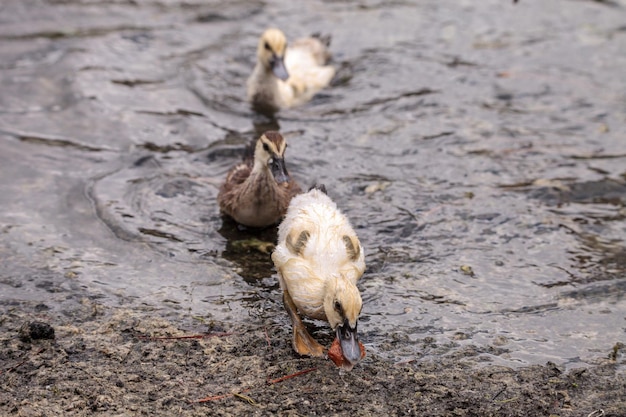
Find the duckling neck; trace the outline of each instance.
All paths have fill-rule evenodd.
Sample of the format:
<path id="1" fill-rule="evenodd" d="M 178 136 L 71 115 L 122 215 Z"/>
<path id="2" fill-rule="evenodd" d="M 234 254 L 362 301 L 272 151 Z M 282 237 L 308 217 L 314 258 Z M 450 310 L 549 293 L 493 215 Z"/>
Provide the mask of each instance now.
<path id="1" fill-rule="evenodd" d="M 276 111 L 284 104 L 281 102 L 279 82 L 281 82 L 273 73 L 271 69 L 259 62 L 256 65 L 252 75 L 250 78 L 250 85 L 249 87 L 250 99 L 255 106 L 265 108 L 268 110 Z"/>
<path id="2" fill-rule="evenodd" d="M 263 161 L 255 160 L 253 166 L 251 174 L 251 176 L 260 177 L 267 180 L 272 179 L 272 175 L 270 170 L 266 163 L 261 162 Z"/>
<path id="3" fill-rule="evenodd" d="M 265 163 L 255 160 L 251 174 L 248 180 L 253 184 L 256 184 L 255 198 L 260 206 L 268 206 L 268 204 L 274 201 L 278 198 L 277 193 L 279 192 L 279 188 L 269 167 Z"/>

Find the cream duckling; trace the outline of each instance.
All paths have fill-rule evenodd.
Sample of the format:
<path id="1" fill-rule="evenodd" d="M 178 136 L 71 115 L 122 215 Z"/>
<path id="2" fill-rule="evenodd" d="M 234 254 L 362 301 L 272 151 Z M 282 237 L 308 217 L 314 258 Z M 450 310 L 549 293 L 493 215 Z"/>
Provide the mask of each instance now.
<path id="1" fill-rule="evenodd" d="M 271 28 L 265 31 L 259 39 L 257 51 L 257 62 L 252 74 L 247 81 L 247 95 L 254 108 L 260 111 L 273 113 L 281 109 L 302 104 L 311 99 L 313 95 L 329 84 L 335 73 L 334 67 L 326 65 L 330 55 L 327 48 L 330 42 L 330 38 L 310 37 L 296 40 L 288 47 L 285 35 L 279 29 Z"/>
<path id="2" fill-rule="evenodd" d="M 242 225 L 250 227 L 266 227 L 276 224 L 282 219 L 286 212 L 292 197 L 301 192 L 299 185 L 291 178 L 286 168 L 284 157 L 287 144 L 284 138 L 276 131 L 266 131 L 256 142 L 253 159 L 248 159 L 232 168 L 227 175 L 226 179 L 219 191 L 217 199 L 221 211 Z"/>
<path id="3" fill-rule="evenodd" d="M 362 300 L 356 284 L 364 272 L 365 266 L 363 250 L 357 237 L 347 218 L 339 211 L 336 205 L 326 194 L 323 186 L 293 198 L 286 215 L 278 230 L 278 243 L 272 255 L 272 259 L 278 271 L 280 285 L 283 292 L 283 301 L 293 324 L 293 347 L 301 355 L 323 356 L 325 350 L 307 331 L 299 315 L 327 321 L 336 334 L 345 362 L 344 368 L 351 369 L 363 356 L 357 334 L 357 323 L 362 307 Z"/>

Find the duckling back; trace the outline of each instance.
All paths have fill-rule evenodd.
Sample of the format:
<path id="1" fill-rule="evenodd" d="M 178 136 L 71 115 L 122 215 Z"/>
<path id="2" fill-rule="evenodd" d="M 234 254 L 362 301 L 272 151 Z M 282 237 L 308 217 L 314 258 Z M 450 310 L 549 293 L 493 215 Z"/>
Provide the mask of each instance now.
<path id="1" fill-rule="evenodd" d="M 272 259 L 278 271 L 280 285 L 283 291 L 288 291 L 299 311 L 309 317 L 330 321 L 325 303 L 328 294 L 335 294 L 339 292 L 352 295 L 357 317 L 361 303 L 356 283 L 364 272 L 365 266 L 363 250 L 357 237 L 348 220 L 338 209 L 335 203 L 321 190 L 313 189 L 292 199 L 285 217 L 278 229 L 278 243 L 272 255 Z M 332 323 L 333 329 L 339 323 Z"/>
<path id="2" fill-rule="evenodd" d="M 347 218 L 341 213 L 334 202 L 322 191 L 318 189 L 313 189 L 308 192 L 297 196 L 292 199 L 285 217 L 278 230 L 278 245 L 273 258 L 278 267 L 283 264 L 299 258 L 310 272 L 320 277 L 327 277 L 338 274 L 342 275 L 355 284 L 365 270 L 365 266 L 363 250 L 357 237 Z"/>
<path id="3" fill-rule="evenodd" d="M 291 88 L 293 92 L 289 101 L 289 106 L 299 105 L 309 100 L 318 92 L 329 85 L 335 74 L 335 68 L 327 64 L 330 56 L 327 46 L 319 37 L 310 37 L 297 40 L 293 44 L 289 46 L 285 58 L 285 64 L 290 75 L 289 79 L 286 82 L 287 86 Z M 285 92 L 286 97 L 290 95 L 289 92 Z"/>

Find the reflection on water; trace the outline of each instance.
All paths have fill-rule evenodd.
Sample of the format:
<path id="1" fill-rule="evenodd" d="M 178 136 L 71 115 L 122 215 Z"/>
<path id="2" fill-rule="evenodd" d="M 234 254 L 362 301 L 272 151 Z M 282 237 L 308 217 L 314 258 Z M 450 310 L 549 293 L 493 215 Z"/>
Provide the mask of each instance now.
<path id="1" fill-rule="evenodd" d="M 273 272 L 273 265 L 270 257 L 277 240 L 277 227 L 270 227 L 259 230 L 255 229 L 247 229 L 238 225 L 231 219 L 224 217 L 219 232 L 226 240 L 226 245 L 224 249 L 221 253 L 222 257 L 232 262 L 237 268 L 237 273 L 247 282 L 251 285 L 256 285 L 265 278 L 272 276 Z"/>
<path id="2" fill-rule="evenodd" d="M 0 122 L 2 300 L 17 300 L 45 294 L 52 287 L 18 282 L 24 267 L 50 270 L 58 292 L 83 291 L 113 306 L 121 303 L 164 312 L 172 308 L 219 320 L 287 323 L 269 254 L 276 230 L 242 230 L 219 214 L 215 197 L 227 170 L 241 159 L 249 143 L 267 129 L 280 129 L 288 141 L 289 170 L 304 188 L 321 182 L 352 222 L 365 249 L 368 269 L 360 285 L 364 300 L 362 332 L 367 346 L 393 359 L 444 355 L 474 344 L 485 352 L 485 359 L 511 364 L 543 363 L 548 360 L 574 365 L 604 355 L 624 336 L 626 264 L 626 185 L 623 98 L 626 37 L 617 34 L 626 12 L 591 1 L 540 5 L 491 1 L 479 3 L 426 1 L 417 3 L 339 2 L 238 2 L 185 5 L 181 3 L 89 4 L 78 1 L 48 2 L 33 10 L 20 1 L 3 4 Z M 313 32 L 332 33 L 338 79 L 308 105 L 282 112 L 273 120 L 253 113 L 245 101 L 245 80 L 253 67 L 257 36 L 271 22 L 293 38 Z"/>

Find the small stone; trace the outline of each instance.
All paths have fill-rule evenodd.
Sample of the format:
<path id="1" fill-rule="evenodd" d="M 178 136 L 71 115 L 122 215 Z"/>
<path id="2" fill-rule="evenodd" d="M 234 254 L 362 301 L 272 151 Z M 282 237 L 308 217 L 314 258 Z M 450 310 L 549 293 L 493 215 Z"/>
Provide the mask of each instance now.
<path id="1" fill-rule="evenodd" d="M 369 185 L 365 188 L 365 193 L 369 195 L 374 193 L 378 191 L 384 191 L 390 184 L 391 186 L 391 182 L 387 181 L 378 181 L 380 182 L 373 183 Z"/>
<path id="2" fill-rule="evenodd" d="M 474 277 L 475 275 L 475 274 L 471 266 L 467 265 L 462 265 L 460 268 L 460 269 L 462 273 L 471 277 Z"/>
<path id="3" fill-rule="evenodd" d="M 25 323 L 19 330 L 19 337 L 22 342 L 28 343 L 33 340 L 46 339 L 55 339 L 55 333 L 54 328 L 50 325 L 46 323 L 37 321 Z"/>

